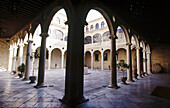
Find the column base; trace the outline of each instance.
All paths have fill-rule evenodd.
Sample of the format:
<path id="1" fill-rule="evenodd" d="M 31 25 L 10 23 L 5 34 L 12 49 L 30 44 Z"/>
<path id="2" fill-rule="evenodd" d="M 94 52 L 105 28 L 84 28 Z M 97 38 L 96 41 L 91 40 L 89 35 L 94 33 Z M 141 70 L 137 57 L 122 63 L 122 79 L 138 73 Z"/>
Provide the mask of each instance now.
<path id="1" fill-rule="evenodd" d="M 63 99 L 59 99 L 59 101 L 67 105 L 72 106 L 72 107 L 85 102 L 90 100 L 88 99 L 87 99 L 84 97 L 83 97 L 80 99 L 66 99 L 64 95 Z"/>
<path id="2" fill-rule="evenodd" d="M 136 82 L 132 79 L 128 79 L 127 82 Z"/>
<path id="3" fill-rule="evenodd" d="M 35 86 L 33 87 L 35 88 L 39 89 L 37 88 L 41 88 L 48 87 L 46 85 L 42 84 L 38 84 Z"/>
<path id="4" fill-rule="evenodd" d="M 120 88 L 120 87 L 116 85 L 115 87 L 113 84 L 111 84 L 107 86 L 109 87 L 107 88 L 112 88 L 116 89 Z"/>
<path id="5" fill-rule="evenodd" d="M 22 81 L 28 81 L 30 79 L 24 78 L 23 77 Z"/>

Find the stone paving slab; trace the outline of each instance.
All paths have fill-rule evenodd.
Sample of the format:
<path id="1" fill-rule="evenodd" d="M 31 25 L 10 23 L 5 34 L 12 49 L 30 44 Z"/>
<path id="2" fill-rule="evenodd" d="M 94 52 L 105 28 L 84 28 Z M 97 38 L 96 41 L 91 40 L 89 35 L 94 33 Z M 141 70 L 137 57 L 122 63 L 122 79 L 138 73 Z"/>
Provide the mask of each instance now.
<path id="1" fill-rule="evenodd" d="M 170 108 L 170 99 L 163 98 L 157 97 L 150 95 L 156 86 L 170 87 L 170 74 L 151 74 L 148 76 L 134 81 L 136 82 L 128 82 L 129 85 L 122 85 L 118 79 L 120 88 L 118 89 L 106 88 L 109 83 L 110 73 L 108 69 L 103 71 L 99 70 L 89 70 L 90 74 L 85 75 L 84 92 L 84 96 L 90 100 L 74 107 L 79 108 Z M 64 80 L 65 76 L 64 75 L 64 71 L 59 69 L 57 70 L 50 70 L 50 71 L 46 70 L 46 78 L 45 82 L 48 87 L 44 88 L 36 89 L 33 86 L 37 84 L 29 84 L 29 81 L 22 81 L 17 77 L 13 75 L 8 72 L 0 72 L 0 107 L 5 108 L 12 107 L 16 108 L 17 107 L 25 108 L 28 107 L 51 108 L 51 107 L 56 108 L 69 108 L 69 106 L 65 105 L 59 101 L 64 95 Z M 119 79 L 122 73 L 118 73 L 118 77 Z M 50 84 L 54 87 L 49 87 Z"/>

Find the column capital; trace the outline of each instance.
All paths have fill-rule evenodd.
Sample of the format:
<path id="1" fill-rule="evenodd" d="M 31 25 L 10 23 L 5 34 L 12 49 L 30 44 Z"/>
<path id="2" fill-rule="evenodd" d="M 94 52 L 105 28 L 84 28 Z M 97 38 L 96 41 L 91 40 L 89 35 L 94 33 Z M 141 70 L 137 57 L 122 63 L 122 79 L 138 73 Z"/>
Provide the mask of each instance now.
<path id="1" fill-rule="evenodd" d="M 146 52 L 146 54 L 151 54 L 151 52 Z"/>
<path id="2" fill-rule="evenodd" d="M 133 44 L 131 43 L 126 43 L 127 46 L 131 46 Z"/>
<path id="3" fill-rule="evenodd" d="M 115 35 L 111 35 L 110 34 L 109 39 L 117 39 L 119 38 Z"/>
<path id="4" fill-rule="evenodd" d="M 140 49 L 140 47 L 136 47 L 136 49 Z"/>
<path id="5" fill-rule="evenodd" d="M 14 49 L 10 47 L 9 50 L 13 50 Z"/>
<path id="6" fill-rule="evenodd" d="M 146 50 L 141 51 L 144 52 L 146 52 Z"/>
<path id="7" fill-rule="evenodd" d="M 33 40 L 29 40 L 26 42 L 30 43 L 33 43 Z"/>
<path id="8" fill-rule="evenodd" d="M 18 45 L 21 47 L 24 47 L 24 44 L 23 43 Z"/>
<path id="9" fill-rule="evenodd" d="M 50 35 L 47 33 L 41 33 L 40 36 L 43 37 L 48 37 Z"/>

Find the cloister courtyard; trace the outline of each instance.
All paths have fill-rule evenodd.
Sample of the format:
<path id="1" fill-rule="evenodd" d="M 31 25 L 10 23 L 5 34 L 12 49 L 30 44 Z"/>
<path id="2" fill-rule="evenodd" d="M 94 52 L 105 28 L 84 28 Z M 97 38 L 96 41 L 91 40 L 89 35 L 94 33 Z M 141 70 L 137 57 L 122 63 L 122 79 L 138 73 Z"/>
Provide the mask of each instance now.
<path id="1" fill-rule="evenodd" d="M 150 95 L 157 86 L 166 87 L 170 87 L 170 83 L 169 74 L 150 74 L 144 78 L 140 78 L 134 82 L 128 82 L 128 85 L 124 85 L 120 83 L 120 77 L 122 76 L 122 72 L 119 71 L 117 75 L 118 79 L 118 83 L 119 89 L 108 88 L 110 80 L 110 70 L 106 70 L 88 69 L 88 73 L 84 75 L 84 96 L 90 100 L 75 107 L 79 108 L 135 108 L 169 108 L 170 104 L 170 99 Z M 49 69 L 51 70 L 46 69 L 45 78 L 45 84 L 47 87 L 38 89 L 34 88 L 35 84 L 29 84 L 30 81 L 21 81 L 21 78 L 6 71 L 0 72 L 0 103 L 1 107 L 39 107 L 43 108 L 48 107 L 64 108 L 69 107 L 58 100 L 63 97 L 64 93 L 65 83 L 65 69 Z M 35 75 L 37 75 L 37 70 L 35 70 Z"/>

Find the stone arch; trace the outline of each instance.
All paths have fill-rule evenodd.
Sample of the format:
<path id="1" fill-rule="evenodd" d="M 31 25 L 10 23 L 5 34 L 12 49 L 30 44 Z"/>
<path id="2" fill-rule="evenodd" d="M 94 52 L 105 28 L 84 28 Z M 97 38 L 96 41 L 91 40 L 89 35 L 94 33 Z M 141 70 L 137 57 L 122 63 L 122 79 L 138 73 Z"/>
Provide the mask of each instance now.
<path id="1" fill-rule="evenodd" d="M 62 51 L 60 49 L 56 48 L 54 48 L 51 52 L 51 69 L 60 68 L 61 68 L 61 59 Z"/>
<path id="2" fill-rule="evenodd" d="M 90 51 L 86 51 L 85 54 L 85 59 L 84 57 L 85 61 L 85 67 L 91 68 L 91 52 Z"/>
<path id="3" fill-rule="evenodd" d="M 111 53 L 110 49 L 106 49 L 105 51 L 104 49 L 103 56 L 103 68 L 105 69 L 109 69 L 110 71 L 111 66 L 110 62 L 111 64 Z"/>
<path id="4" fill-rule="evenodd" d="M 51 4 L 50 8 L 46 11 L 44 16 L 45 18 L 43 23 L 41 24 L 43 25 L 42 32 L 48 33 L 47 32 L 49 28 L 49 26 L 51 22 L 53 17 L 60 9 L 64 9 L 66 13 L 66 16 L 69 22 L 70 16 L 72 15 L 71 11 L 72 13 L 72 9 L 74 9 L 71 2 L 69 1 L 71 0 L 65 0 L 61 1 L 55 1 L 55 3 Z"/>
<path id="5" fill-rule="evenodd" d="M 120 26 L 123 31 L 125 36 L 126 42 L 127 43 L 131 43 L 130 40 L 130 39 L 127 29 L 124 27 L 126 26 L 120 25 L 119 28 Z"/>
<path id="6" fill-rule="evenodd" d="M 146 47 L 144 42 L 143 39 L 140 43 L 140 47 L 144 48 L 143 49 L 144 52 L 146 49 Z"/>
<path id="7" fill-rule="evenodd" d="M 122 48 L 118 48 L 120 49 L 117 49 L 117 61 L 121 60 L 121 59 L 125 60 L 125 63 L 127 63 L 127 58 L 126 54 L 127 56 L 126 52 L 127 54 L 126 49 Z"/>
<path id="8" fill-rule="evenodd" d="M 148 45 L 147 43 L 146 48 L 147 53 L 150 53 L 151 52 L 150 47 L 149 43 Z"/>
<path id="9" fill-rule="evenodd" d="M 132 35 L 131 40 L 132 43 L 132 38 L 134 38 L 136 46 L 137 47 L 139 48 L 140 47 L 139 42 L 139 41 L 136 35 L 134 35 L 136 34 Z"/>
<path id="10" fill-rule="evenodd" d="M 113 21 L 112 17 L 112 13 L 105 5 L 101 4 L 98 2 L 97 3 L 92 1 L 90 2 L 86 2 L 85 11 L 84 9 L 85 14 L 85 18 L 86 20 L 87 15 L 91 9 L 93 9 L 101 13 L 104 18 L 106 21 L 107 25 L 109 29 L 110 35 L 113 36 L 114 34 Z"/>
<path id="11" fill-rule="evenodd" d="M 101 69 L 101 52 L 99 50 L 95 50 L 93 53 L 93 68 L 96 69 Z"/>

